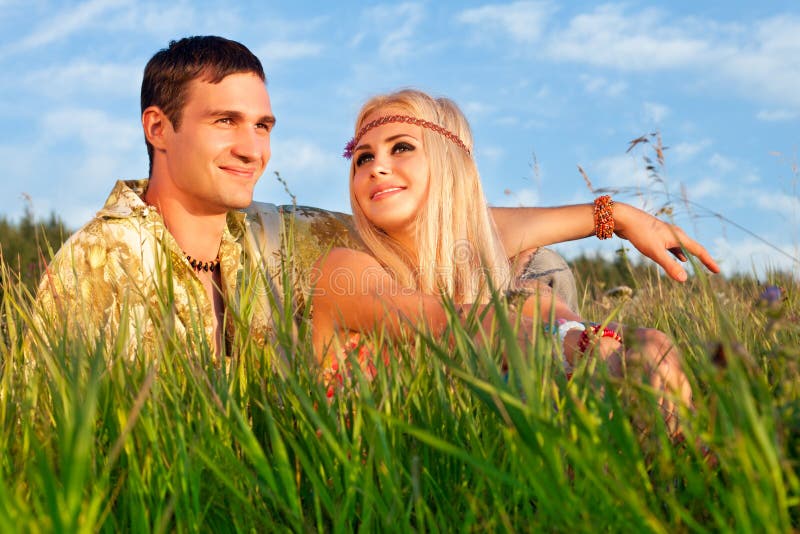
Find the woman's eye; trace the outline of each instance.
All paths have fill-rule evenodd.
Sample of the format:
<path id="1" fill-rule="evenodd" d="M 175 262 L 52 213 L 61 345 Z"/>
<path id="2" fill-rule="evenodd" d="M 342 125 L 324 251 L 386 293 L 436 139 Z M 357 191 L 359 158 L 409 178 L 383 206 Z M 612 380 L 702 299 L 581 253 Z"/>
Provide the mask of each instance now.
<path id="1" fill-rule="evenodd" d="M 370 161 L 374 158 L 372 154 L 367 152 L 363 152 L 357 157 L 356 162 L 356 167 L 360 166 L 365 163 Z"/>
<path id="2" fill-rule="evenodd" d="M 393 153 L 404 152 L 408 151 L 412 151 L 416 148 L 414 146 L 406 142 L 400 142 L 396 144 L 395 144 L 393 148 Z"/>

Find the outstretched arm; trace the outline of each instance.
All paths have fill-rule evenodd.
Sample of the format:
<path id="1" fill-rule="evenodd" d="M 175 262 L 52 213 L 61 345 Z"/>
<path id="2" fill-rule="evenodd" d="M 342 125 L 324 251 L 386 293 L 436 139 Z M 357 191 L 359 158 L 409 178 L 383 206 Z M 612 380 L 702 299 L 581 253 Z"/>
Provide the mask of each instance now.
<path id="1" fill-rule="evenodd" d="M 594 235 L 593 204 L 558 207 L 536 208 L 492 208 L 491 212 L 508 256 L 512 257 L 524 250 L 587 237 Z M 643 211 L 628 204 L 617 202 L 614 206 L 615 233 L 621 238 L 626 239 L 642 253 L 657 263 L 675 280 L 685 281 L 687 277 L 685 270 L 672 256 L 684 262 L 688 260 L 680 247 L 695 256 L 712 272 L 719 272 L 719 267 L 704 247 L 686 235 L 680 227 L 665 222 Z"/>

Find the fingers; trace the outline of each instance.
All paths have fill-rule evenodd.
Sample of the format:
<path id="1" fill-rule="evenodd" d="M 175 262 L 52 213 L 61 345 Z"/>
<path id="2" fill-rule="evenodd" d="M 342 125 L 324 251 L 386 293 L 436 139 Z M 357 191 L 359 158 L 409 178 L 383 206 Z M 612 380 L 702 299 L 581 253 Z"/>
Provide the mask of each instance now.
<path id="1" fill-rule="evenodd" d="M 696 241 L 685 234 L 679 227 L 675 226 L 674 229 L 675 234 L 683 248 L 702 262 L 704 266 L 714 273 L 718 273 L 720 269 L 718 265 L 705 248 Z M 680 249 L 680 247 L 674 247 L 669 250 L 682 261 L 687 261 L 686 257 Z M 672 249 L 678 249 L 678 252 Z"/>
<path id="2" fill-rule="evenodd" d="M 664 250 L 659 250 L 653 257 L 652 259 L 657 262 L 672 279 L 681 282 L 685 282 L 688 276 L 683 267 L 678 263 Z M 671 253 L 677 256 L 672 249 L 669 249 Z M 686 261 L 685 256 L 682 261 Z"/>
<path id="3" fill-rule="evenodd" d="M 698 244 L 697 246 L 699 250 L 695 251 L 689 251 L 694 255 L 713 273 L 719 273 L 720 269 L 716 262 L 706 250 L 706 249 Z"/>
<path id="4" fill-rule="evenodd" d="M 683 262 L 685 262 L 688 260 L 682 249 L 679 247 L 671 247 L 673 248 L 668 248 L 669 252 L 673 254 L 676 258 Z"/>

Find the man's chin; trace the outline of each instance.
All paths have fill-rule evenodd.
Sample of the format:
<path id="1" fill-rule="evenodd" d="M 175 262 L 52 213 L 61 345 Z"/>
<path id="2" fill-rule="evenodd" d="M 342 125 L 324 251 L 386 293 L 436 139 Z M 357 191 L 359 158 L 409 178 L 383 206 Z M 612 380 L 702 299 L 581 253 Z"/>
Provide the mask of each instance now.
<path id="1" fill-rule="evenodd" d="M 228 199 L 229 203 L 228 205 L 229 209 L 242 209 L 246 208 L 252 204 L 253 200 L 253 189 L 246 192 L 242 192 L 242 194 L 236 195 Z"/>

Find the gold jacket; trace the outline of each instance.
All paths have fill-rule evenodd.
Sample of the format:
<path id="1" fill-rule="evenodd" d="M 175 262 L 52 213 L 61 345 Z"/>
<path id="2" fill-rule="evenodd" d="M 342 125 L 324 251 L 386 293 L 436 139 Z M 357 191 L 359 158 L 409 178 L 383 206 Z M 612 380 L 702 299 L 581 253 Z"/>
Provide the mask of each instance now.
<path id="1" fill-rule="evenodd" d="M 57 340 L 65 334 L 85 336 L 85 340 L 92 345 L 99 340 L 107 347 L 132 358 L 140 350 L 148 351 L 158 347 L 173 335 L 186 342 L 190 350 L 213 350 L 212 305 L 200 281 L 158 212 L 142 200 L 148 180 L 117 182 L 103 207 L 90 222 L 70 237 L 53 258 L 39 285 L 34 320 L 43 339 Z M 219 251 L 222 295 L 226 303 L 225 328 L 227 346 L 233 338 L 235 324 L 248 324 L 249 334 L 267 341 L 271 328 L 271 307 L 266 296 L 266 284 L 255 284 L 246 276 L 265 278 L 261 261 L 252 249 L 249 264 L 256 269 L 246 269 L 243 263 L 243 248 L 253 241 L 241 238 L 248 232 L 244 212 L 229 212 Z"/>

